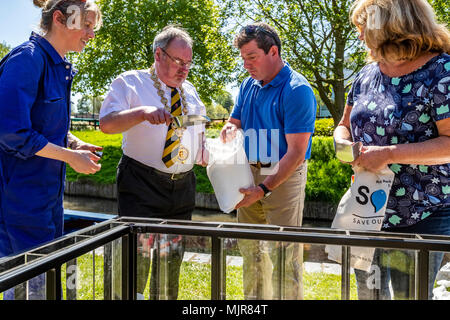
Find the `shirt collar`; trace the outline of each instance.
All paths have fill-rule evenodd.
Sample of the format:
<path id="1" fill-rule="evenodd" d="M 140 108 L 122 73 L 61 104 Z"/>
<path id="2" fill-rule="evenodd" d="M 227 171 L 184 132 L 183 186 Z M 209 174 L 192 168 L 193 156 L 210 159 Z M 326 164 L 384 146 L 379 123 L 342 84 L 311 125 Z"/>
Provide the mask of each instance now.
<path id="1" fill-rule="evenodd" d="M 70 64 L 64 56 L 64 59 L 60 56 L 54 47 L 44 38 L 38 34 L 34 32 L 33 31 L 30 37 L 30 41 L 34 41 L 40 45 L 46 52 L 51 58 L 55 64 L 62 64 L 60 63 Z"/>
<path id="2" fill-rule="evenodd" d="M 283 68 L 280 71 L 275 77 L 272 81 L 265 85 L 265 87 L 269 86 L 276 87 L 282 84 L 289 75 L 291 71 L 291 68 L 288 62 L 284 62 L 285 64 Z M 260 87 L 262 87 L 262 81 L 258 80 L 254 80 L 254 84 Z"/>

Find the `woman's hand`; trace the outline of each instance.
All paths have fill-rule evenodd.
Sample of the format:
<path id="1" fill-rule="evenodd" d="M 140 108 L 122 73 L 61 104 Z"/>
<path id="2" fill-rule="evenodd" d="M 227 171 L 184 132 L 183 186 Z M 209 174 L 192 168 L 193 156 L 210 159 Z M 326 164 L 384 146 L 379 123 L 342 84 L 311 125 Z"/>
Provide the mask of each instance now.
<path id="1" fill-rule="evenodd" d="M 66 162 L 73 168 L 76 172 L 86 174 L 93 174 L 101 169 L 101 165 L 97 163 L 101 158 L 97 156 L 89 150 L 71 150 L 68 157 Z"/>
<path id="2" fill-rule="evenodd" d="M 391 160 L 391 146 L 362 146 L 360 150 L 361 152 L 358 158 L 354 160 L 351 164 L 361 167 L 369 171 L 378 172 L 385 168 L 388 164 L 392 163 Z"/>

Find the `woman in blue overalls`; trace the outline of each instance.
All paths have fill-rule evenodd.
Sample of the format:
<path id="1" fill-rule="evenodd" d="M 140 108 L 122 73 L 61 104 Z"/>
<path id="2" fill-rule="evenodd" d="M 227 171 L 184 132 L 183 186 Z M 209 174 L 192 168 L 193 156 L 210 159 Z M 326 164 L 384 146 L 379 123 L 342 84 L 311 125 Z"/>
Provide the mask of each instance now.
<path id="1" fill-rule="evenodd" d="M 89 174 L 100 170 L 99 159 L 93 152 L 102 148 L 82 142 L 68 132 L 70 121 L 70 97 L 72 80 L 76 72 L 64 56 L 70 51 L 81 52 L 88 41 L 94 37 L 94 29 L 101 24 L 101 13 L 95 4 L 85 0 L 33 0 L 35 5 L 43 8 L 41 22 L 42 36 L 33 33 L 28 41 L 13 49 L 0 63 L 0 257 L 14 254 L 24 251 L 62 235 L 63 229 L 63 197 L 66 162 L 77 172 Z M 42 293 L 37 293 L 35 298 L 42 298 Z"/>

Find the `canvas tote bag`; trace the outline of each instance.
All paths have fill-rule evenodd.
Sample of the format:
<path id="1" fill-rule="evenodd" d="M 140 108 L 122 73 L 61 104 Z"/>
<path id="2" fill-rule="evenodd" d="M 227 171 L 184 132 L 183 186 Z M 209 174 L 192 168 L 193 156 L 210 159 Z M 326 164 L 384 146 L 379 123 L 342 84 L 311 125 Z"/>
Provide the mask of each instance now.
<path id="1" fill-rule="evenodd" d="M 377 231 L 381 230 L 382 224 L 384 219 L 386 208 L 388 198 L 395 174 L 387 167 L 377 173 L 367 171 L 359 167 L 354 167 L 354 181 L 351 186 L 342 198 L 339 204 L 331 227 L 335 229 Z M 375 248 L 363 247 L 351 247 L 350 252 L 350 263 L 351 267 L 369 272 L 372 262 Z M 342 246 L 328 245 L 324 248 L 328 255 L 328 259 L 341 263 L 342 255 Z"/>

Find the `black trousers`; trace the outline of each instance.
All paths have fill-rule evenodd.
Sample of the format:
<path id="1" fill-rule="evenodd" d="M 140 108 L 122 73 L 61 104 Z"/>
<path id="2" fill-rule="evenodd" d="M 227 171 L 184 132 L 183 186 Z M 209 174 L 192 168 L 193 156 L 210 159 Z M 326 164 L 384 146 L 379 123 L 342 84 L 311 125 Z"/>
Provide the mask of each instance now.
<path id="1" fill-rule="evenodd" d="M 124 155 L 123 155 L 119 163 L 117 171 L 117 183 L 119 216 L 191 220 L 192 214 L 195 207 L 195 193 L 196 179 L 193 170 L 180 174 L 174 177 L 170 174 L 166 174 Z M 150 284 L 150 298 L 176 300 L 178 295 L 179 274 L 184 252 L 184 239 L 177 235 L 152 235 L 148 237 L 137 237 L 142 240 L 138 244 L 138 276 L 137 287 L 138 293 L 143 293 L 147 282 L 150 265 L 149 255 L 144 248 L 148 246 L 149 242 L 156 244 L 156 252 L 153 256 Z M 161 244 L 166 247 L 161 250 Z"/>

